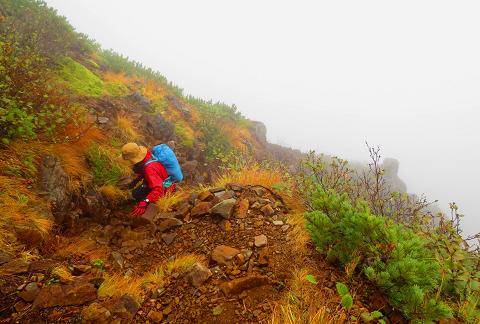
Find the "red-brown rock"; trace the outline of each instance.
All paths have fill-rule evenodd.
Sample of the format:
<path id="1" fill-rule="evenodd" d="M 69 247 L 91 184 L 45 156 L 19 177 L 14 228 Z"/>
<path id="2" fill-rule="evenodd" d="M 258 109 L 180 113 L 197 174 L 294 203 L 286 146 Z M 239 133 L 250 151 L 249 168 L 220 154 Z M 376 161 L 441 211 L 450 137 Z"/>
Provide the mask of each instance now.
<path id="1" fill-rule="evenodd" d="M 197 217 L 202 216 L 208 214 L 209 211 L 211 207 L 211 204 L 208 202 L 201 202 L 191 209 L 191 217 Z"/>
<path id="2" fill-rule="evenodd" d="M 211 258 L 216 262 L 221 265 L 226 265 L 230 264 L 232 260 L 236 255 L 240 253 L 241 252 L 237 249 L 224 245 L 220 245 L 215 248 L 212 252 Z"/>
<path id="3" fill-rule="evenodd" d="M 63 285 L 54 284 L 50 286 L 46 286 L 41 289 L 33 304 L 33 308 L 42 309 L 55 306 L 82 305 L 97 298 L 97 292 L 93 284 L 82 281 L 75 281 L 69 284 Z"/>
<path id="4" fill-rule="evenodd" d="M 249 276 L 233 280 L 225 283 L 220 286 L 221 290 L 227 295 L 234 294 L 239 294 L 245 290 L 246 290 L 266 285 L 269 283 L 268 277 L 255 275 L 251 275 L 253 276 Z"/>
<path id="5" fill-rule="evenodd" d="M 238 218 L 242 219 L 247 217 L 247 213 L 249 208 L 249 203 L 248 199 L 242 199 L 238 204 L 237 209 L 235 214 L 236 218 Z"/>

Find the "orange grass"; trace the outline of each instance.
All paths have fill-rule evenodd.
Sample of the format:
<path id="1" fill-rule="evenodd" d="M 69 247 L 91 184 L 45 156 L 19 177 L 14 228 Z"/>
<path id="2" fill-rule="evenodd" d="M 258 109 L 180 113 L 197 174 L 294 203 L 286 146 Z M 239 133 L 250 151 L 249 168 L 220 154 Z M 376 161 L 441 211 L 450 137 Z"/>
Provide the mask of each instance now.
<path id="1" fill-rule="evenodd" d="M 274 185 L 284 182 L 284 171 L 279 168 L 281 167 L 262 165 L 256 162 L 250 162 L 237 169 L 230 169 L 219 175 L 214 182 L 213 187 L 224 187 L 229 183 L 237 183 L 243 185 L 261 185 L 270 188 Z"/>
<path id="2" fill-rule="evenodd" d="M 123 142 L 134 142 L 136 141 L 141 137 L 137 129 L 136 124 L 131 117 L 124 113 L 120 113 L 117 117 L 117 122 L 116 126 L 113 131 L 115 137 L 119 140 Z"/>
<path id="3" fill-rule="evenodd" d="M 185 199 L 189 195 L 185 192 L 177 192 L 173 193 L 168 193 L 159 199 L 156 203 L 157 206 L 159 210 L 159 212 L 167 212 L 171 211 L 172 207 L 179 202 Z"/>
<path id="4" fill-rule="evenodd" d="M 101 187 L 100 186 L 99 190 L 106 199 L 109 202 L 114 205 L 116 205 L 120 204 L 124 202 L 128 199 L 128 193 L 124 191 L 113 185 L 105 185 Z"/>
<path id="5" fill-rule="evenodd" d="M 41 211 L 48 212 L 49 208 L 48 204 L 34 193 L 36 192 L 28 189 L 28 185 L 26 180 L 19 178 L 13 178 L 0 175 L 0 250 L 10 253 L 14 251 L 16 246 L 15 233 L 16 228 L 26 227 L 30 227 L 34 226 L 42 235 L 47 235 L 53 227 L 53 221 L 46 218 Z"/>
<path id="6" fill-rule="evenodd" d="M 97 247 L 95 241 L 85 238 L 80 238 L 60 245 L 57 254 L 64 257 L 71 256 L 82 257 L 87 259 L 91 261 L 97 259 L 106 260 L 108 257 L 108 251 L 103 247 Z"/>
<path id="7" fill-rule="evenodd" d="M 104 282 L 101 285 L 98 290 L 98 295 L 101 297 L 113 297 L 128 294 L 140 301 L 146 289 L 151 288 L 158 288 L 163 286 L 168 280 L 168 276 L 174 273 L 180 273 L 180 274 L 188 272 L 196 262 L 200 262 L 202 259 L 200 256 L 192 254 L 185 254 L 156 268 L 152 271 L 142 276 L 131 277 L 127 277 L 122 274 L 118 274 L 107 275 Z"/>

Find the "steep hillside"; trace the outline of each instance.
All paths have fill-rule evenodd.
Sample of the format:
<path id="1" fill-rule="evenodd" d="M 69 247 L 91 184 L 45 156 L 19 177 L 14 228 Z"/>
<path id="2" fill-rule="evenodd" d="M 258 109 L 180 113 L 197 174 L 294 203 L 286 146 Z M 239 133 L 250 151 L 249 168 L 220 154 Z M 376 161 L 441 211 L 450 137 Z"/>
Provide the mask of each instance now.
<path id="1" fill-rule="evenodd" d="M 87 37 L 76 32 L 67 21 L 39 0 L 0 0 L 0 293 L 0 323 L 56 322 L 115 323 L 143 322 L 190 323 L 234 323 L 257 322 L 286 323 L 404 323 L 408 321 L 454 323 L 458 320 L 474 323 L 480 319 L 480 262 L 477 254 L 460 235 L 458 206 L 451 204 L 452 218 L 430 213 L 427 199 L 407 194 L 405 184 L 397 177 L 398 161 L 381 159 L 377 149 L 368 147 L 373 161 L 363 168 L 334 157 L 323 157 L 268 143 L 265 124 L 245 118 L 234 106 L 189 97 L 158 73 L 111 51 L 106 51 Z M 140 217 L 130 216 L 133 203 L 126 186 L 132 179 L 132 169 L 120 156 L 121 145 L 133 141 L 148 147 L 167 142 L 176 152 L 186 178 L 175 193 L 164 196 Z"/>

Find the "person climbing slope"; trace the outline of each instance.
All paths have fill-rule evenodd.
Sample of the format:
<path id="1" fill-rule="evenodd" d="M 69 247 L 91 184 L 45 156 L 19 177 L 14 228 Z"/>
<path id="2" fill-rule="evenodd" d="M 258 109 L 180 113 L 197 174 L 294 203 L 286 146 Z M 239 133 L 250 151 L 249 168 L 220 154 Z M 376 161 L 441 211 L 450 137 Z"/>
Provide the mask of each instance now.
<path id="1" fill-rule="evenodd" d="M 154 203 L 161 197 L 167 193 L 175 191 L 175 181 L 181 181 L 183 177 L 177 160 L 173 152 L 167 145 L 163 144 L 156 146 L 150 151 L 144 146 L 140 146 L 135 143 L 126 143 L 121 150 L 123 159 L 130 161 L 134 172 L 137 176 L 127 187 L 132 190 L 132 197 L 138 202 L 132 211 L 132 216 L 139 216 L 144 214 L 149 204 Z M 173 171 L 180 172 L 180 176 L 170 175 L 164 163 L 171 168 L 172 164 L 177 168 Z M 138 186 L 136 185 L 143 180 L 142 184 Z M 165 152 L 167 155 L 167 161 L 165 158 Z"/>

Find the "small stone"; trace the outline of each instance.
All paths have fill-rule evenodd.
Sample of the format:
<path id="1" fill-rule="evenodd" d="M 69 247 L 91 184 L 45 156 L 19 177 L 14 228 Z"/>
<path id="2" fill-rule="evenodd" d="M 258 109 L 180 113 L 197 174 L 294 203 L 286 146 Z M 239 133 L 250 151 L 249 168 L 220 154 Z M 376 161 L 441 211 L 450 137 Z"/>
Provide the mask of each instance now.
<path id="1" fill-rule="evenodd" d="M 110 118 L 104 117 L 99 117 L 98 116 L 97 121 L 99 124 L 104 124 L 108 123 L 109 119 Z"/>
<path id="2" fill-rule="evenodd" d="M 24 310 L 24 309 L 29 305 L 22 300 L 20 300 L 14 304 L 14 309 L 15 307 L 16 312 L 20 312 Z"/>
<path id="3" fill-rule="evenodd" d="M 196 206 L 192 208 L 190 213 L 192 218 L 202 216 L 208 214 L 209 211 L 211 207 L 211 204 L 208 202 L 201 202 L 196 205 Z"/>
<path id="4" fill-rule="evenodd" d="M 268 277 L 253 275 L 233 280 L 225 283 L 220 286 L 221 290 L 223 291 L 225 295 L 235 294 L 239 294 L 246 290 L 266 285 L 269 283 Z"/>
<path id="5" fill-rule="evenodd" d="M 232 225 L 230 221 L 226 220 L 222 220 L 219 225 L 224 231 L 228 232 L 232 230 Z"/>
<path id="6" fill-rule="evenodd" d="M 202 264 L 200 263 L 196 263 L 193 267 L 191 271 L 186 275 L 186 277 L 189 283 L 193 286 L 198 288 L 204 284 L 204 282 L 208 280 L 212 274 L 212 272 L 206 267 Z"/>
<path id="7" fill-rule="evenodd" d="M 276 226 L 280 226 L 284 225 L 283 221 L 279 220 L 276 220 L 271 223 L 274 223 L 272 224 Z"/>
<path id="8" fill-rule="evenodd" d="M 225 188 L 219 187 L 215 188 L 213 188 L 209 189 L 210 192 L 214 194 L 218 194 L 223 193 L 225 192 Z"/>
<path id="9" fill-rule="evenodd" d="M 167 218 L 169 219 L 165 219 L 158 224 L 157 226 L 157 230 L 161 231 L 159 232 L 164 232 L 166 231 L 183 225 L 183 223 L 181 220 L 174 218 Z"/>
<path id="10" fill-rule="evenodd" d="M 174 240 L 177 235 L 176 233 L 163 233 L 161 236 L 162 240 L 168 245 L 170 245 Z"/>
<path id="11" fill-rule="evenodd" d="M 269 216 L 273 215 L 275 212 L 273 208 L 268 204 L 266 205 L 265 206 L 261 208 L 261 212 L 266 216 L 268 217 Z"/>
<path id="12" fill-rule="evenodd" d="M 238 218 L 242 219 L 247 217 L 247 213 L 249 208 L 249 203 L 248 199 L 241 199 L 239 203 L 235 214 L 236 218 Z"/>
<path id="13" fill-rule="evenodd" d="M 35 299 L 38 294 L 40 290 L 36 282 L 31 282 L 25 286 L 25 289 L 19 293 L 19 297 L 23 299 L 23 300 L 27 302 L 31 302 Z"/>
<path id="14" fill-rule="evenodd" d="M 267 239 L 266 235 L 262 234 L 262 235 L 255 236 L 254 243 L 255 246 L 258 247 L 262 247 L 267 245 Z"/>
<path id="15" fill-rule="evenodd" d="M 221 265 L 229 265 L 234 257 L 241 252 L 237 249 L 224 245 L 220 245 L 215 248 L 212 252 L 211 258 L 216 262 Z"/>
<path id="16" fill-rule="evenodd" d="M 149 320 L 153 322 L 154 323 L 160 323 L 163 319 L 163 313 L 161 312 L 155 311 L 153 310 L 149 312 L 147 316 Z"/>
<path id="17" fill-rule="evenodd" d="M 218 215 L 224 218 L 224 219 L 228 219 L 231 217 L 233 210 L 234 205 L 235 207 L 236 199 L 232 198 L 229 199 L 225 200 L 224 200 L 214 206 L 209 212 L 213 215 Z"/>
<path id="18" fill-rule="evenodd" d="M 215 196 L 212 192 L 208 191 L 203 191 L 205 192 L 200 193 L 197 198 L 202 201 L 204 202 L 208 202 L 212 201 L 215 197 Z"/>
<path id="19" fill-rule="evenodd" d="M 268 266 L 269 262 L 269 258 L 268 251 L 267 249 L 262 249 L 259 254 L 258 263 L 261 266 Z"/>
<path id="20" fill-rule="evenodd" d="M 114 252 L 111 253 L 112 259 L 114 260 L 114 264 L 119 267 L 122 268 L 123 268 L 124 264 L 124 260 L 122 256 L 119 252 L 114 251 Z"/>
<path id="21" fill-rule="evenodd" d="M 81 313 L 83 320 L 88 323 L 105 323 L 105 324 L 109 322 L 108 320 L 111 316 L 111 315 L 110 311 L 103 306 L 98 303 L 95 302 L 84 308 Z"/>

